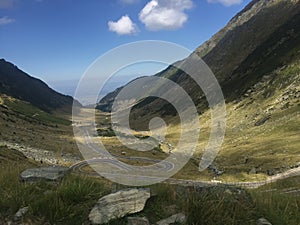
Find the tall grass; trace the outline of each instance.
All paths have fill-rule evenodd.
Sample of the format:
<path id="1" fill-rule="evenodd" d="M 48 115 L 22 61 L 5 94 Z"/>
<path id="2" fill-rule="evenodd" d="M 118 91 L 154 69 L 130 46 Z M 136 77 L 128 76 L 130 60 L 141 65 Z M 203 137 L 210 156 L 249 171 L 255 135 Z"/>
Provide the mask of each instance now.
<path id="1" fill-rule="evenodd" d="M 43 181 L 32 183 L 23 183 L 19 181 L 19 173 L 24 169 L 30 166 L 20 163 L 20 166 L 14 164 L 0 163 L 0 167 L 1 171 L 0 176 L 0 222 L 9 219 L 11 220 L 14 214 L 22 207 L 29 206 L 29 211 L 26 215 L 26 217 L 34 221 L 33 224 L 48 222 L 52 224 L 73 224 L 81 224 L 87 221 L 89 212 L 96 203 L 98 199 L 108 193 L 110 189 L 107 182 L 103 182 L 90 178 L 70 175 L 64 178 L 61 183 L 49 182 Z"/>
<path id="2" fill-rule="evenodd" d="M 294 177 L 282 180 L 275 183 L 266 185 L 258 189 L 254 190 L 250 192 L 257 209 L 263 215 L 274 225 L 300 225 L 300 197 L 299 192 L 289 193 L 285 193 L 289 190 L 300 190 L 300 177 Z"/>

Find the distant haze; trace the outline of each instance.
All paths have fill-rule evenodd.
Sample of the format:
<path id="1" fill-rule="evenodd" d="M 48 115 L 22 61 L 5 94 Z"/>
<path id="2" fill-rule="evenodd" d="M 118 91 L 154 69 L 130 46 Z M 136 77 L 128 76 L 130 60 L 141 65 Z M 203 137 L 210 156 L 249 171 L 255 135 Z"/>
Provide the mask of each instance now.
<path id="1" fill-rule="evenodd" d="M 126 84 L 133 79 L 139 77 L 144 76 L 146 75 L 138 74 L 131 74 L 129 75 L 123 75 L 115 76 L 107 82 L 105 84 L 103 88 L 100 93 L 99 100 L 103 97 L 110 92 L 114 91 L 117 88 L 122 86 Z M 79 80 L 62 80 L 58 81 L 53 81 L 48 82 L 51 88 L 63 94 L 72 96 L 74 97 L 77 86 L 78 86 Z M 93 103 L 89 100 L 93 97 L 89 96 L 85 96 L 86 100 L 85 102 L 80 102 L 84 105 L 85 105 Z M 100 92 L 100 88 L 99 86 L 99 90 Z"/>

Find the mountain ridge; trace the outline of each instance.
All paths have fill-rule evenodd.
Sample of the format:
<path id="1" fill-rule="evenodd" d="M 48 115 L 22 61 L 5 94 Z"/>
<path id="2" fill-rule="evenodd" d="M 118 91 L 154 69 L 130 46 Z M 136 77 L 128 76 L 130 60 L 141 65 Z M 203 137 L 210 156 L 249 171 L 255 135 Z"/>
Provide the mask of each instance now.
<path id="1" fill-rule="evenodd" d="M 39 79 L 33 77 L 19 69 L 18 67 L 4 59 L 0 59 L 0 93 L 28 102 L 37 107 L 47 112 L 51 112 L 57 110 L 61 110 L 70 114 L 73 103 L 79 106 L 81 105 L 78 101 L 74 100 L 71 96 L 64 95 L 55 91 L 46 84 L 46 83 Z"/>
<path id="2" fill-rule="evenodd" d="M 237 88 L 239 94 L 248 89 L 253 83 L 252 81 L 245 85 L 239 87 L 235 84 L 238 77 L 238 72 L 242 73 L 248 69 L 254 72 L 248 62 L 248 58 L 261 48 L 263 49 L 268 41 L 279 29 L 283 29 L 296 17 L 300 13 L 300 7 L 299 0 L 270 0 L 256 0 L 249 3 L 242 11 L 232 18 L 226 26 L 218 32 L 209 40 L 204 43 L 193 52 L 199 55 L 207 64 L 215 74 L 221 86 L 226 86 L 224 95 L 231 95 L 232 100 L 233 87 Z M 155 75 L 165 77 L 170 79 L 178 84 L 186 90 L 192 98 L 198 107 L 200 114 L 207 106 L 207 104 L 201 90 L 190 77 L 174 67 L 175 63 L 163 71 Z M 111 104 L 121 88 L 118 88 L 117 90 L 103 98 L 99 103 L 98 109 L 105 111 L 110 111 Z M 163 108 L 162 100 L 157 99 L 153 99 L 148 106 L 156 112 Z M 142 110 L 141 107 L 137 106 L 132 110 L 140 114 L 145 114 L 146 110 Z M 255 54 L 258 62 L 259 61 L 261 52 Z M 295 32 L 296 36 L 300 32 L 298 26 Z M 247 71 L 251 81 L 251 72 Z M 244 67 L 242 72 L 240 66 Z M 284 38 L 285 34 L 280 34 Z M 239 96 L 234 97 L 239 99 Z M 158 103 L 154 104 L 155 100 Z"/>

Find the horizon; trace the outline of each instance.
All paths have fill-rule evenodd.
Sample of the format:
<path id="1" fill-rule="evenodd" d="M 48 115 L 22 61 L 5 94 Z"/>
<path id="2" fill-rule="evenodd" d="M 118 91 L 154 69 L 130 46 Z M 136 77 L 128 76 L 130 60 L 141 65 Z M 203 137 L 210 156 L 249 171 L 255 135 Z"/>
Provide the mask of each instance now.
<path id="1" fill-rule="evenodd" d="M 64 1 L 32 0 L 24 2 L 16 0 L 1 0 L 0 5 L 0 40 L 2 44 L 0 57 L 16 65 L 22 70 L 32 76 L 41 79 L 55 90 L 68 95 L 74 93 L 78 81 L 87 69 L 96 59 L 110 50 L 127 43 L 145 40 L 160 40 L 175 43 L 193 51 L 217 32 L 224 26 L 241 10 L 248 4 L 251 0 L 207 0 L 203 1 L 187 0 L 174 1 L 116 0 L 108 2 L 100 1 L 89 1 L 89 3 Z M 122 79 L 113 89 L 141 75 L 153 75 L 165 68 L 164 66 L 154 68 L 148 67 L 140 71 L 135 71 L 130 74 L 123 74 L 126 80 Z M 156 8 L 149 13 L 145 11 L 157 3 Z M 165 12 L 176 12 L 170 15 Z M 194 29 L 199 25 L 201 29 Z M 71 87 L 69 81 L 73 81 Z M 159 16 L 164 18 L 163 22 Z"/>

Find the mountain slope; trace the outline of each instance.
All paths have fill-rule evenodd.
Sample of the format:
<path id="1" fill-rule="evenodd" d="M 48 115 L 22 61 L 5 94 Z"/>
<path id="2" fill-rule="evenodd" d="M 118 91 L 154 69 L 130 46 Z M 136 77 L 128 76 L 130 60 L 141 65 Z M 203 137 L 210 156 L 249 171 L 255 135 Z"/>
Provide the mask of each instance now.
<path id="1" fill-rule="evenodd" d="M 70 113 L 73 102 L 73 98 L 69 96 L 63 95 L 57 92 L 50 88 L 47 84 L 40 80 L 32 77 L 27 74 L 18 68 L 14 65 L 10 63 L 5 61 L 4 59 L 0 59 L 0 93 L 28 102 L 37 107 L 47 112 L 51 112 L 55 110 L 66 110 Z M 77 101 L 76 104 L 80 105 Z"/>
<path id="2" fill-rule="evenodd" d="M 198 168 L 199 160 L 202 156 L 208 140 L 211 129 L 211 113 L 207 106 L 207 101 L 201 90 L 188 75 L 172 66 L 156 75 L 171 79 L 184 88 L 193 99 L 198 110 L 201 127 L 200 137 L 196 152 L 192 161 L 176 176 L 180 178 L 200 178 L 207 177 L 211 179 L 217 175 L 222 180 L 233 180 L 244 181 L 261 179 L 269 175 L 273 175 L 291 168 L 300 167 L 300 145 L 299 140 L 300 126 L 300 5 L 299 0 L 278 0 L 274 1 L 256 0 L 251 3 L 240 13 L 231 20 L 228 25 L 208 41 L 195 50 L 211 68 L 215 74 L 221 86 L 226 101 L 227 115 L 225 138 L 221 149 L 210 170 L 199 173 Z M 166 135 L 166 141 L 173 146 L 177 145 L 179 135 L 181 130 L 180 121 L 171 105 L 160 99 L 148 98 L 133 107 L 131 111 L 131 128 L 138 130 L 148 130 L 149 121 L 156 116 L 162 117 L 168 125 L 169 131 Z M 110 109 L 110 104 L 119 90 L 101 100 L 101 106 Z M 216 173 L 211 171 L 222 171 L 222 174 Z"/>
<path id="3" fill-rule="evenodd" d="M 254 0 L 239 13 L 221 30 L 208 41 L 195 50 L 195 53 L 202 57 L 215 74 L 223 90 L 227 102 L 238 99 L 240 95 L 256 82 L 266 73 L 271 71 L 275 68 L 284 64 L 289 60 L 287 55 L 289 51 L 296 51 L 299 41 L 299 21 L 300 5 L 299 0 Z M 184 88 L 192 98 L 197 106 L 200 113 L 207 108 L 206 100 L 202 93 L 201 89 L 186 74 L 171 66 L 157 75 L 168 78 L 174 81 Z M 174 115 L 168 104 L 159 99 L 152 98 L 147 100 L 147 104 L 142 103 L 136 106 L 133 111 L 135 118 L 139 118 L 146 113 L 149 118 L 149 108 L 151 109 L 150 114 L 156 114 L 162 111 L 170 111 L 169 114 Z M 120 88 L 102 99 L 99 104 L 98 109 L 106 111 L 109 111 L 114 98 L 119 92 Z M 264 60 L 268 58 L 271 59 L 267 65 L 264 64 Z M 289 45 L 283 52 L 285 45 Z M 268 54 L 264 53 L 268 50 Z M 142 106 L 147 105 L 147 108 Z"/>

